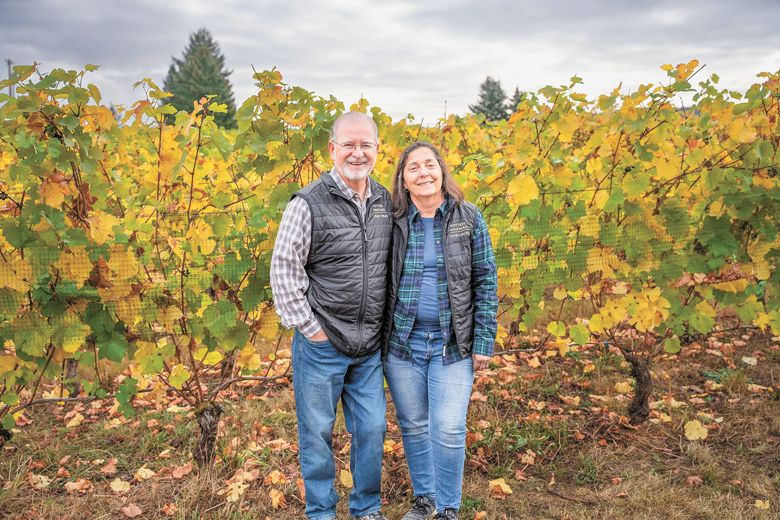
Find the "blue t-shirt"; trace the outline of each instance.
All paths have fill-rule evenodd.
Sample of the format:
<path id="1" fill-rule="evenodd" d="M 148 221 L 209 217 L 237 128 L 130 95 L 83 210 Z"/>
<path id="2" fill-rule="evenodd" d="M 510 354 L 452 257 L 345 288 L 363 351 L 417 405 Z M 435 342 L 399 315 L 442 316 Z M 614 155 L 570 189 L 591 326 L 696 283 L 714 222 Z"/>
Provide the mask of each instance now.
<path id="1" fill-rule="evenodd" d="M 435 331 L 440 329 L 438 302 L 436 252 L 434 230 L 434 217 L 420 217 L 424 227 L 424 267 L 419 300 L 414 328 L 422 328 L 429 331 Z"/>

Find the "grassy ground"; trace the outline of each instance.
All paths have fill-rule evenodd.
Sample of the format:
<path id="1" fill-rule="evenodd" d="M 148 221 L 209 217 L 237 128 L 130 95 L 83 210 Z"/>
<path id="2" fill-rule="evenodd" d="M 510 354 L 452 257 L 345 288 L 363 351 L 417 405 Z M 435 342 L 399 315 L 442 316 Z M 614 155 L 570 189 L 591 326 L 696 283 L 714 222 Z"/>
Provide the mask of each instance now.
<path id="1" fill-rule="evenodd" d="M 557 350 L 497 357 L 490 370 L 478 379 L 469 416 L 468 455 L 461 518 L 513 519 L 532 518 L 581 519 L 684 519 L 779 518 L 780 508 L 780 338 L 726 335 L 687 347 L 681 355 L 660 360 L 652 367 L 656 384 L 651 420 L 638 428 L 627 426 L 623 415 L 631 395 L 629 372 L 619 356 L 603 348 L 568 352 L 563 358 Z M 0 518 L 148 518 L 290 519 L 303 517 L 297 470 L 295 419 L 291 389 L 284 384 L 268 389 L 246 384 L 227 396 L 220 432 L 218 461 L 210 472 L 188 466 L 196 432 L 192 411 L 169 399 L 161 404 L 137 400 L 138 415 L 128 421 L 114 415 L 108 402 L 37 410 L 2 449 L 0 460 Z M 408 504 L 410 487 L 391 402 L 389 406 L 383 494 L 389 519 L 400 518 Z M 340 418 L 334 442 L 339 468 L 348 468 L 348 436 Z M 706 439 L 692 441 L 685 438 L 685 423 L 697 419 L 707 431 Z M 347 472 L 336 483 L 342 497 L 340 512 L 346 518 Z"/>

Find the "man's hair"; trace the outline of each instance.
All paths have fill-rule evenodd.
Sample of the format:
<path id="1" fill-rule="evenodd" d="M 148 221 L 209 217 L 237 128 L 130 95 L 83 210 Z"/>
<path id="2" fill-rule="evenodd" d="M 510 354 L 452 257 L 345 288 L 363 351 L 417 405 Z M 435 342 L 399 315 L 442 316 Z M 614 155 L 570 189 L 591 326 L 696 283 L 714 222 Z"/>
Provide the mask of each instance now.
<path id="1" fill-rule="evenodd" d="M 337 134 L 338 128 L 343 120 L 348 119 L 363 119 L 371 123 L 378 143 L 379 139 L 378 128 L 374 120 L 368 115 L 362 112 L 352 111 L 344 113 L 337 117 L 332 126 L 330 132 L 330 139 L 334 140 Z"/>
<path id="2" fill-rule="evenodd" d="M 391 196 L 394 210 L 394 216 L 401 217 L 407 213 L 410 196 L 403 186 L 403 174 L 410 154 L 417 149 L 422 148 L 427 148 L 432 152 L 439 165 L 442 172 L 442 191 L 445 197 L 449 197 L 451 203 L 458 203 L 464 200 L 463 192 L 455 180 L 441 156 L 440 152 L 433 144 L 423 141 L 417 141 L 406 147 L 402 153 L 398 162 L 393 180 L 392 192 Z"/>

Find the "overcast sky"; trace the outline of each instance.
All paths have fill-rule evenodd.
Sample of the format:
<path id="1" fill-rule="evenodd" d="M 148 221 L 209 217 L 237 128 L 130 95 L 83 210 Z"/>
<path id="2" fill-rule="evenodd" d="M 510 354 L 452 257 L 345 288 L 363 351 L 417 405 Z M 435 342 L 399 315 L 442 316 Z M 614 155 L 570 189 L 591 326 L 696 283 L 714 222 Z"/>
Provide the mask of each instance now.
<path id="1" fill-rule="evenodd" d="M 621 81 L 625 90 L 665 79 L 659 65 L 697 59 L 706 66 L 698 79 L 717 72 L 724 87 L 742 91 L 757 80 L 756 73 L 780 70 L 780 0 L 707 1 L 437 0 L 411 2 L 340 0 L 329 1 L 207 0 L 0 0 L 0 58 L 9 58 L 19 65 L 39 61 L 46 68 L 80 68 L 88 62 L 102 67 L 89 78 L 100 87 L 105 102 L 128 105 L 142 94 L 132 89 L 132 83 L 148 75 L 161 83 L 174 56 L 180 57 L 191 33 L 204 26 L 213 34 L 225 55 L 238 104 L 254 92 L 252 71 L 278 67 L 288 84 L 300 86 L 323 96 L 333 95 L 348 105 L 363 96 L 396 119 L 411 114 L 431 125 L 445 112 L 465 113 L 478 97 L 479 84 L 489 75 L 499 80 L 510 96 L 515 87 L 534 91 L 547 84 L 560 85 L 576 74 L 584 79 L 583 91 L 592 96 L 613 90 Z"/>

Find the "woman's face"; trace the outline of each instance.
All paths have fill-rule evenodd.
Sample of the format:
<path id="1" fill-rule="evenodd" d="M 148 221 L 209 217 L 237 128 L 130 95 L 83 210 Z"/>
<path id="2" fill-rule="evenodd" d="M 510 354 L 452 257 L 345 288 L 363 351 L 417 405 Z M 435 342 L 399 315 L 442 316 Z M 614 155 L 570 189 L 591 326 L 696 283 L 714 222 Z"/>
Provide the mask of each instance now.
<path id="1" fill-rule="evenodd" d="M 419 147 L 409 154 L 406 164 L 403 171 L 403 182 L 412 197 L 420 199 L 435 196 L 441 196 L 442 192 L 442 171 L 438 162 L 433 152 L 426 147 Z"/>

